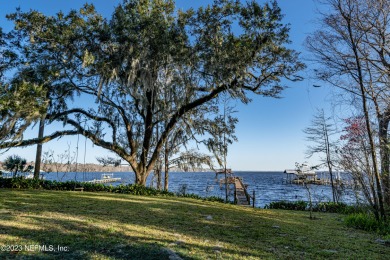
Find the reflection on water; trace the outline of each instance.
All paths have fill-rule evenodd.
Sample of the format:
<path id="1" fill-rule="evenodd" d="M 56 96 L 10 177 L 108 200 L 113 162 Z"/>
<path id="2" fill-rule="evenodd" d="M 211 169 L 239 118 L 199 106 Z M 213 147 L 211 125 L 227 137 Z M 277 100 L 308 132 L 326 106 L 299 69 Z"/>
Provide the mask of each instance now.
<path id="1" fill-rule="evenodd" d="M 280 172 L 235 172 L 235 176 L 243 178 L 245 184 L 248 184 L 248 191 L 251 195 L 254 189 L 256 193 L 256 207 L 263 207 L 273 201 L 288 200 L 286 201 L 308 200 L 308 194 L 306 189 L 302 185 L 288 184 L 284 184 L 283 181 L 286 175 Z M 217 196 L 225 199 L 225 190 L 223 185 L 221 188 L 215 177 L 215 173 L 211 172 L 171 172 L 169 178 L 169 190 L 173 192 L 178 192 L 186 184 L 186 193 L 193 193 L 204 197 L 209 196 Z M 69 180 L 86 181 L 96 179 L 101 179 L 101 173 L 71 173 L 51 173 L 45 174 L 45 178 L 49 180 L 60 180 L 65 181 Z M 310 185 L 313 201 L 331 201 L 331 187 L 322 185 Z M 134 183 L 134 173 L 116 172 L 113 177 L 120 177 L 122 181 L 108 184 L 106 185 L 114 185 Z M 355 202 L 352 190 L 346 189 L 342 199 L 344 202 L 351 203 Z M 148 187 L 154 181 L 152 173 L 147 180 Z M 233 200 L 233 192 L 231 190 L 230 199 Z M 218 178 L 224 178 L 221 174 Z"/>

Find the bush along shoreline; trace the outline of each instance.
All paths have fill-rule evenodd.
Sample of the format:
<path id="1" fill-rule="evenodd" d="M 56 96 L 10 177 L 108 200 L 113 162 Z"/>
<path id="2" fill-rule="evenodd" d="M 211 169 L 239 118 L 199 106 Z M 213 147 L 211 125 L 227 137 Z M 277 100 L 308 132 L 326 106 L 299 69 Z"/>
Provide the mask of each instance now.
<path id="1" fill-rule="evenodd" d="M 13 178 L 0 178 L 0 188 L 17 189 L 33 189 L 48 190 L 71 191 L 80 190 L 81 187 L 83 191 L 90 192 L 101 192 L 118 193 L 135 195 L 146 196 L 156 196 L 179 197 L 184 197 L 207 201 L 211 201 L 224 203 L 224 199 L 214 196 L 208 197 L 204 197 L 194 194 L 185 194 L 175 193 L 135 184 L 129 184 L 125 185 L 121 184 L 117 186 L 107 185 L 94 183 L 71 181 L 62 182 L 56 181 L 44 180 L 26 179 L 21 177 Z"/>
<path id="2" fill-rule="evenodd" d="M 370 232 L 375 232 L 379 234 L 384 235 L 386 240 L 382 240 L 387 244 L 385 245 L 390 245 L 390 223 L 388 220 L 387 222 L 383 221 L 378 222 L 370 210 L 368 206 L 362 206 L 348 205 L 344 203 L 322 202 L 314 205 L 312 209 L 313 212 L 335 213 L 347 215 L 343 219 L 344 224 L 349 227 L 357 229 L 364 230 Z M 305 201 L 276 201 L 266 205 L 264 209 L 280 209 L 284 210 L 305 211 L 309 211 L 309 203 Z"/>
<path id="3" fill-rule="evenodd" d="M 348 205 L 345 203 L 323 202 L 313 204 L 312 212 L 316 212 L 333 213 L 346 214 L 363 213 L 369 211 L 368 207 L 362 206 Z M 276 201 L 266 205 L 264 209 L 278 209 L 289 210 L 306 211 L 310 210 L 309 207 L 309 203 L 305 201 L 299 200 L 301 201 Z"/>

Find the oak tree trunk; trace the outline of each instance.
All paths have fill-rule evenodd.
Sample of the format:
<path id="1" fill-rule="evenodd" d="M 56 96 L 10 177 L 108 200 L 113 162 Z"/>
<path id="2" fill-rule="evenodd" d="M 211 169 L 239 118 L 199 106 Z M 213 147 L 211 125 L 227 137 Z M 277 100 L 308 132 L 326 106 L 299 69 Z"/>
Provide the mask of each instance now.
<path id="1" fill-rule="evenodd" d="M 39 179 L 40 173 L 41 164 L 42 156 L 42 148 L 43 144 L 42 143 L 38 143 L 37 146 L 36 157 L 35 161 L 34 174 L 34 179 L 37 180 Z M 45 117 L 42 117 L 40 121 L 39 127 L 38 138 L 40 139 L 44 137 L 44 129 Z"/>
<path id="2" fill-rule="evenodd" d="M 390 118 L 381 118 L 379 121 L 379 134 L 380 144 L 381 166 L 381 171 L 384 193 L 384 200 L 387 206 L 390 207 L 390 181 L 389 177 L 390 167 L 390 150 L 388 136 L 388 129 Z"/>
<path id="3" fill-rule="evenodd" d="M 164 159 L 165 160 L 164 165 L 165 169 L 164 184 L 164 190 L 167 191 L 168 191 L 169 181 L 169 150 L 166 144 L 165 148 Z"/>

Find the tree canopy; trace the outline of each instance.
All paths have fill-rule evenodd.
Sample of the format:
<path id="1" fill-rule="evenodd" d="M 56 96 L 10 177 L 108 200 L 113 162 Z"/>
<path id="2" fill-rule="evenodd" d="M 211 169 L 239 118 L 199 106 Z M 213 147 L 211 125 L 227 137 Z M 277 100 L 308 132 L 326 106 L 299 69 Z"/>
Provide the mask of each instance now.
<path id="1" fill-rule="evenodd" d="M 116 8 L 110 19 L 106 19 L 96 12 L 93 5 L 86 4 L 83 8 L 65 14 L 61 12 L 54 16 L 46 16 L 36 11 L 23 12 L 19 11 L 8 16 L 15 22 L 15 28 L 9 35 L 8 47 L 17 48 L 24 65 L 18 65 L 16 74 L 23 72 L 26 67 L 35 72 L 44 71 L 49 79 L 48 89 L 53 93 L 72 92 L 71 98 L 63 99 L 49 98 L 53 108 L 47 113 L 46 124 L 59 121 L 68 128 L 41 138 L 5 143 L 0 147 L 23 146 L 51 140 L 61 135 L 82 134 L 95 144 L 113 152 L 130 164 L 135 173 L 137 183 L 144 185 L 171 133 L 180 127 L 191 136 L 211 134 L 220 127 L 213 119 L 218 117 L 220 95 L 225 94 L 246 103 L 250 101 L 250 93 L 264 96 L 277 97 L 285 87 L 282 79 L 299 80 L 298 72 L 305 66 L 298 60 L 298 53 L 288 48 L 289 27 L 281 22 L 283 17 L 276 1 L 262 5 L 254 1 L 243 2 L 230 0 L 217 0 L 210 6 L 183 11 L 176 10 L 174 0 L 126 0 Z M 156 135 L 157 128 L 160 134 Z"/>

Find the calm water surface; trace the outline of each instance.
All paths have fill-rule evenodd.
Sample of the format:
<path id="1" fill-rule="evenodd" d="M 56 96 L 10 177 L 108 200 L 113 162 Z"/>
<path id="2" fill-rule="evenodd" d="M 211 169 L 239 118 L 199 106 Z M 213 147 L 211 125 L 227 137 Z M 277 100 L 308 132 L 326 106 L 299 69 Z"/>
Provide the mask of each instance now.
<path id="1" fill-rule="evenodd" d="M 254 189 L 256 196 L 256 207 L 263 207 L 273 201 L 287 200 L 286 201 L 308 200 L 308 193 L 305 187 L 301 185 L 291 184 L 285 184 L 284 180 L 287 176 L 281 172 L 235 172 L 235 176 L 242 177 L 245 184 L 248 184 L 248 190 L 251 195 Z M 220 186 L 214 172 L 171 172 L 169 178 L 169 190 L 173 192 L 177 192 L 181 190 L 185 187 L 186 193 L 193 193 L 203 197 L 214 196 L 225 198 L 225 190 L 224 185 Z M 72 172 L 68 173 L 46 173 L 45 178 L 49 180 L 54 180 L 65 181 L 69 180 L 86 181 L 96 179 L 101 179 L 101 173 L 77 173 Z M 331 187 L 322 185 L 311 185 L 311 189 L 313 200 L 317 202 L 331 201 Z M 113 177 L 121 177 L 121 182 L 106 184 L 109 185 L 114 185 L 134 183 L 134 173 L 115 172 Z M 346 189 L 342 198 L 343 202 L 354 203 L 354 195 L 352 190 Z M 157 184 L 151 173 L 147 181 L 148 186 Z M 230 195 L 230 199 L 233 200 L 233 189 L 231 189 Z M 223 179 L 223 174 L 218 177 Z"/>

